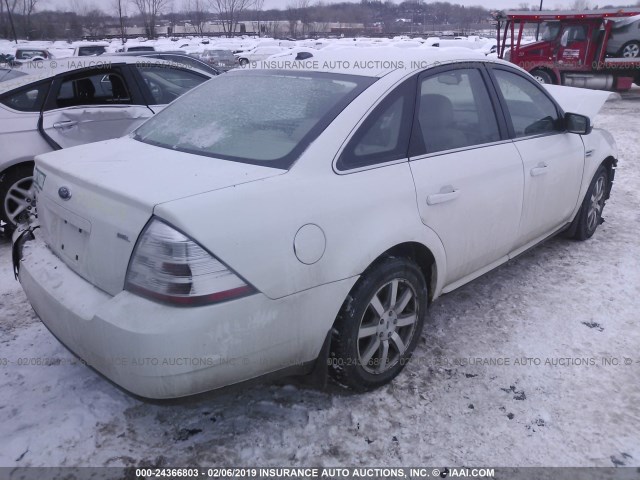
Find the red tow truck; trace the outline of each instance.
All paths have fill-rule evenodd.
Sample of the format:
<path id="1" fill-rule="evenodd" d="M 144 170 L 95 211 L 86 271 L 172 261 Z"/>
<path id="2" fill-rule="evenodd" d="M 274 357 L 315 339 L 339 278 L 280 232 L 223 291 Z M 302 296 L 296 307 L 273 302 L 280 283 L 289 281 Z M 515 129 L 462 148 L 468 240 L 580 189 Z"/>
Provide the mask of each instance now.
<path id="1" fill-rule="evenodd" d="M 500 12 L 495 15 L 497 26 L 497 53 L 499 58 L 503 58 L 525 69 L 541 82 L 594 89 L 625 91 L 630 89 L 633 83 L 640 84 L 640 57 L 628 45 L 640 44 L 640 31 L 635 24 L 640 18 L 640 9 L 610 9 L 594 11 L 548 11 Z M 637 39 L 628 43 L 623 57 L 617 57 L 611 48 L 613 41 L 612 32 L 619 32 L 621 26 L 633 24 Z M 533 43 L 522 43 L 526 35 L 533 35 L 537 38 Z"/>

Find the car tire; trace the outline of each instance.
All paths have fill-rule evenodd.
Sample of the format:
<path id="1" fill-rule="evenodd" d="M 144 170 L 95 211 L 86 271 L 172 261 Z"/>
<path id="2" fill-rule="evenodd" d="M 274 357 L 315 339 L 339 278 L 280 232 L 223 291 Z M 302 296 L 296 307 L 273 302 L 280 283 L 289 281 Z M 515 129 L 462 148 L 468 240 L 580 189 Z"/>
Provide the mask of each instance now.
<path id="1" fill-rule="evenodd" d="M 576 218 L 577 223 L 574 238 L 581 241 L 587 240 L 592 237 L 601 221 L 607 195 L 608 181 L 608 175 L 607 170 L 604 166 L 600 166 L 596 172 L 591 182 Z"/>
<path id="2" fill-rule="evenodd" d="M 248 64 L 249 64 L 249 62 L 248 60 L 244 58 L 240 58 L 238 62 L 240 66 L 244 66 Z"/>
<path id="3" fill-rule="evenodd" d="M 16 224 L 15 217 L 19 218 L 26 212 L 31 211 L 34 205 L 30 200 L 29 193 L 32 184 L 33 168 L 33 164 L 23 164 L 11 168 L 0 174 L 0 219 L 7 224 L 9 229 L 13 229 Z M 16 214 L 17 210 L 22 211 Z M 22 206 L 25 209 L 21 210 Z"/>
<path id="4" fill-rule="evenodd" d="M 531 74 L 539 83 L 544 84 L 555 84 L 554 80 L 551 74 L 548 72 L 544 70 L 540 69 L 536 69 L 532 71 L 531 70 Z"/>
<path id="5" fill-rule="evenodd" d="M 377 388 L 389 382 L 400 373 L 410 358 L 420 337 L 428 305 L 428 294 L 427 285 L 420 269 L 413 261 L 404 258 L 386 257 L 367 270 L 359 280 L 343 305 L 334 326 L 329 357 L 329 372 L 338 383 L 357 391 L 365 391 Z"/>
<path id="6" fill-rule="evenodd" d="M 634 40 L 628 42 L 622 46 L 619 52 L 619 57 L 626 58 L 636 58 L 640 57 L 640 42 Z"/>

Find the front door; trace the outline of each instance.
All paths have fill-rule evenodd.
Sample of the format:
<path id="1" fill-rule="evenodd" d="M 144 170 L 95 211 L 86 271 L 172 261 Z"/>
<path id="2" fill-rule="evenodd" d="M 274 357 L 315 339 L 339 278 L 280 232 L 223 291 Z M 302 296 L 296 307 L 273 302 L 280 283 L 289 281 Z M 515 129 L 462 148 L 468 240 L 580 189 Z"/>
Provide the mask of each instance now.
<path id="1" fill-rule="evenodd" d="M 524 166 L 524 205 L 519 234 L 519 243 L 523 245 L 544 237 L 568 221 L 577 204 L 584 166 L 585 152 L 581 136 L 566 132 L 558 109 L 545 90 L 533 80 L 521 74 L 494 66 L 492 70 L 500 94 L 506 106 L 507 118 L 513 128 L 514 143 L 522 158 Z"/>

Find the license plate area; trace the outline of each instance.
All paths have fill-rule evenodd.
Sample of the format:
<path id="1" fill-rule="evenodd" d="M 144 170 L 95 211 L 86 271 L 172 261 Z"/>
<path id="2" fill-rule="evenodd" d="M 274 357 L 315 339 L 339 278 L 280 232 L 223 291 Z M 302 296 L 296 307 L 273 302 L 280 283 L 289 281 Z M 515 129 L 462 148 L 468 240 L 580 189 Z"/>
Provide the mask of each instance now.
<path id="1" fill-rule="evenodd" d="M 78 270 L 82 270 L 80 266 L 86 264 L 85 259 L 86 254 L 91 232 L 91 225 L 89 221 L 66 209 L 56 204 L 47 197 L 47 201 L 37 207 L 43 209 L 42 218 L 47 233 L 46 237 L 49 247 L 62 259 L 68 264 Z"/>
<path id="2" fill-rule="evenodd" d="M 76 225 L 75 225 L 64 219 L 60 219 L 61 221 L 60 225 L 59 246 L 58 246 L 60 253 L 73 263 L 78 264 L 84 261 L 84 257 L 86 252 L 86 246 L 88 243 L 88 235 L 87 231 Z"/>

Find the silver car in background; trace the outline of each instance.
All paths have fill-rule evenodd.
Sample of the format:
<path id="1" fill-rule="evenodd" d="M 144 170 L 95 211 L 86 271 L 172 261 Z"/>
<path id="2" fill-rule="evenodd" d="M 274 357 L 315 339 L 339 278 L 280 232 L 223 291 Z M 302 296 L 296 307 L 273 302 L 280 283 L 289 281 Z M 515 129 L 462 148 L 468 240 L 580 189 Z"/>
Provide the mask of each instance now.
<path id="1" fill-rule="evenodd" d="M 629 58 L 635 58 L 640 57 L 640 17 L 631 22 L 618 22 L 619 26 L 614 25 L 609 39 L 607 43 L 607 53 L 618 57 Z"/>

